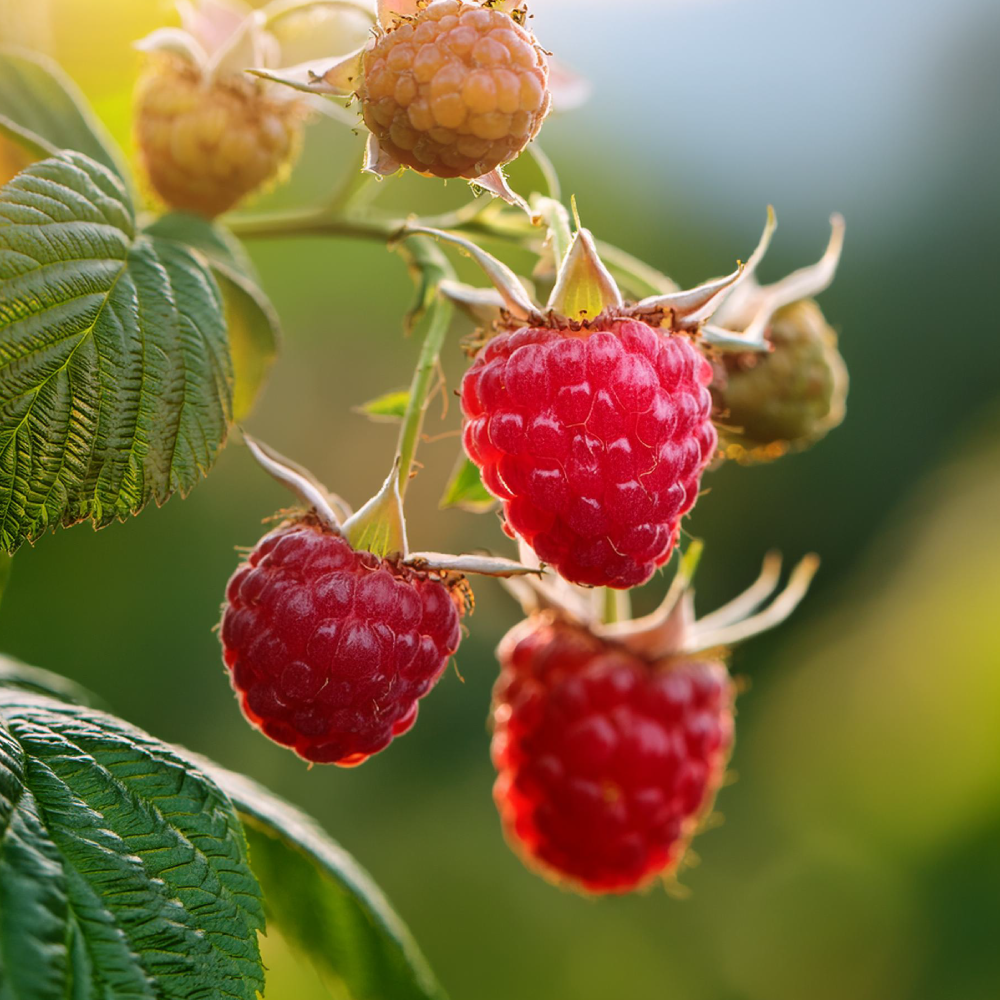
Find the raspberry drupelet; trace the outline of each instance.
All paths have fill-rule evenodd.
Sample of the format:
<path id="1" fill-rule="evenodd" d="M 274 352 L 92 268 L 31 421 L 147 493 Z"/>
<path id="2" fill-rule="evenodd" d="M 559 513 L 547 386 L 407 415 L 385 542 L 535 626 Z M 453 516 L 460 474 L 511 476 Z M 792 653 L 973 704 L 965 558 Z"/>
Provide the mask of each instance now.
<path id="1" fill-rule="evenodd" d="M 681 518 L 694 506 L 702 474 L 715 452 L 717 437 L 711 419 L 711 366 L 686 337 L 660 331 L 639 320 L 627 320 L 574 331 L 532 327 L 497 335 L 484 346 L 463 379 L 461 400 L 465 419 L 464 442 L 468 455 L 480 468 L 486 487 L 502 501 L 507 531 L 524 539 L 542 559 L 573 583 L 629 588 L 645 582 L 669 558 L 677 539 Z"/>
<path id="2" fill-rule="evenodd" d="M 552 878 L 590 893 L 624 893 L 674 872 L 721 786 L 733 741 L 733 685 L 724 664 L 714 659 L 680 657 L 653 663 L 578 626 L 545 615 L 532 617 L 510 631 L 498 650 L 502 671 L 494 690 L 492 758 L 499 774 L 493 791 L 507 838 L 528 863 Z"/>
<path id="3" fill-rule="evenodd" d="M 416 719 L 419 701 L 434 686 L 460 642 L 460 599 L 445 584 L 410 567 L 357 550 L 309 516 L 273 531 L 261 540 L 228 582 L 221 631 L 224 660 L 244 714 L 250 723 L 309 762 L 358 765 L 410 728 Z"/>

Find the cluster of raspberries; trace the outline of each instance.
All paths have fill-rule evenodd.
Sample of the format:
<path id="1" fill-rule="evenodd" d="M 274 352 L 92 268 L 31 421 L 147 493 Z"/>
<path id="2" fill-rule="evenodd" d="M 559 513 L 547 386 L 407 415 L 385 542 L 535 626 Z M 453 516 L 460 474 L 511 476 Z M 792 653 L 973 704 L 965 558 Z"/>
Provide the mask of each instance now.
<path id="1" fill-rule="evenodd" d="M 532 546 L 539 557 L 575 583 L 626 588 L 646 581 L 674 549 L 681 518 L 695 504 L 702 472 L 717 448 L 708 385 L 713 369 L 686 336 L 662 332 L 636 319 L 581 329 L 525 328 L 495 335 L 476 357 L 461 386 L 466 450 L 503 504 L 507 530 Z M 713 661 L 644 660 L 578 626 L 531 617 L 502 643 L 499 653 L 502 671 L 495 690 L 493 756 L 499 775 L 495 793 L 505 831 L 521 853 L 549 874 L 588 892 L 623 892 L 674 870 L 721 782 L 732 743 L 732 688 L 724 664 Z M 246 718 L 266 734 L 310 761 L 354 765 L 382 749 L 416 720 L 418 700 L 433 686 L 459 643 L 462 599 L 446 581 L 350 547 L 344 539 L 307 516 L 264 537 L 230 581 L 222 627 L 225 660 Z"/>
<path id="2" fill-rule="evenodd" d="M 705 326 L 706 307 L 733 276 L 689 292 L 624 303 L 585 229 L 572 238 L 547 307 L 528 305 L 516 277 L 495 260 L 491 274 L 505 306 L 462 380 L 463 445 L 488 490 L 501 504 L 504 528 L 568 585 L 626 590 L 647 583 L 677 547 L 682 520 L 697 502 L 703 473 L 719 452 L 718 422 L 727 456 L 762 461 L 817 440 L 841 419 L 847 380 L 832 332 L 813 303 L 796 299 L 796 291 L 830 282 L 844 228 L 840 219 L 823 262 L 768 289 L 754 285 L 746 302 L 785 303 L 765 315 L 771 350 L 708 360 L 697 342 L 726 343 L 726 329 Z M 507 837 L 526 861 L 553 879 L 588 893 L 623 893 L 673 875 L 722 783 L 733 742 L 734 687 L 717 643 L 642 645 L 543 599 L 502 641 L 492 709 L 495 798 Z M 221 630 L 225 665 L 250 724 L 310 762 L 358 765 L 408 729 L 460 642 L 469 563 L 414 561 L 401 552 L 381 558 L 312 499 L 312 511 L 292 518 L 260 541 L 229 581 Z M 316 77 L 329 91 L 357 96 L 379 173 L 405 166 L 440 177 L 466 177 L 496 191 L 500 168 L 534 138 L 551 106 L 548 57 L 523 24 L 523 11 L 463 0 L 437 0 L 385 16 L 365 47 Z M 156 188 L 173 204 L 213 216 L 227 206 L 223 193 L 251 191 L 277 170 L 295 144 L 298 112 L 246 84 L 216 84 L 213 100 L 200 105 L 194 71 L 163 61 L 179 77 L 167 93 L 150 84 L 140 89 L 140 141 Z M 207 149 L 214 168 L 192 181 Z M 461 243 L 452 233 L 415 229 Z"/>

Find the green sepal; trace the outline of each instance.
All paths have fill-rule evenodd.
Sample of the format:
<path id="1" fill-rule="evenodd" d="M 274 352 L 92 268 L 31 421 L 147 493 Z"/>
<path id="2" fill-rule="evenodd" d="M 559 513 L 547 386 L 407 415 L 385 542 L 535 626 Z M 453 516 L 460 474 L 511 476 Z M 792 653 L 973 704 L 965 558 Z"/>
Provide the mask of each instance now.
<path id="1" fill-rule="evenodd" d="M 620 308 L 623 304 L 621 293 L 613 277 L 600 259 L 590 232 L 581 228 L 576 233 L 559 269 L 557 280 L 547 304 L 547 310 L 574 321 L 585 321 L 592 320 L 609 308 Z"/>
<path id="2" fill-rule="evenodd" d="M 354 549 L 368 551 L 381 558 L 392 556 L 405 557 L 408 553 L 405 523 L 399 486 L 398 459 L 379 492 L 342 525 L 341 533 Z"/>

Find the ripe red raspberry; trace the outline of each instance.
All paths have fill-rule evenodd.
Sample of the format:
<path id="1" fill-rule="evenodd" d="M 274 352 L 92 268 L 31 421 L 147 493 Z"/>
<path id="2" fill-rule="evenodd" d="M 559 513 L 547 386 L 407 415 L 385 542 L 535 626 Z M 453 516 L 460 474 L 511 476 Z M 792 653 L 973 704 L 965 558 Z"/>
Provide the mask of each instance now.
<path id="1" fill-rule="evenodd" d="M 572 583 L 628 588 L 644 583 L 669 558 L 677 539 L 681 517 L 695 504 L 703 471 L 716 449 L 717 435 L 711 422 L 710 365 L 684 336 L 657 331 L 643 321 L 629 320 L 574 331 L 532 327 L 497 335 L 485 345 L 463 379 L 464 444 L 469 457 L 480 468 L 486 487 L 503 502 L 507 532 L 521 536 L 541 558 Z"/>
<path id="2" fill-rule="evenodd" d="M 508 14 L 483 4 L 457 0 L 436 0 L 407 20 L 393 22 L 363 56 L 363 73 L 357 90 L 365 122 L 385 152 L 405 166 L 439 177 L 476 178 L 513 159 L 538 132 L 550 106 L 547 58 L 531 34 Z"/>
<path id="3" fill-rule="evenodd" d="M 152 57 L 139 79 L 135 94 L 134 135 L 143 166 L 153 188 L 169 207 L 214 218 L 288 170 L 300 146 L 305 113 L 301 102 L 270 97 L 263 83 L 246 75 L 229 74 L 216 80 L 206 76 L 200 68 L 178 57 L 160 54 Z"/>
<path id="4" fill-rule="evenodd" d="M 460 604 L 446 586 L 422 573 L 352 548 L 341 538 L 308 518 L 282 527 L 264 537 L 229 580 L 221 630 L 224 658 L 246 719 L 273 740 L 292 749 L 307 761 L 353 766 L 362 762 L 413 726 L 421 699 L 438 679 L 460 642 Z"/>
<path id="5" fill-rule="evenodd" d="M 494 795 L 507 839 L 528 864 L 554 879 L 591 893 L 624 893 L 674 872 L 720 787 L 733 741 L 733 685 L 722 662 L 681 658 L 650 663 L 576 625 L 538 615 L 513 628 L 498 650 L 502 671 L 494 690 L 492 759 L 498 772 Z"/>

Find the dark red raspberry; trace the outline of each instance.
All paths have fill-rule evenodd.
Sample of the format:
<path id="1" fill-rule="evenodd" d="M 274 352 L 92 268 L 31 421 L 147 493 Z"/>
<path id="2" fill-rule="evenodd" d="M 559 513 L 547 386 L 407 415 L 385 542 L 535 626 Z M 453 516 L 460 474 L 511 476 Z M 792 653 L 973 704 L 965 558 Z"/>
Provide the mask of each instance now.
<path id="1" fill-rule="evenodd" d="M 487 488 L 502 501 L 508 532 L 520 536 L 565 578 L 577 584 L 629 588 L 645 583 L 669 557 L 677 540 L 681 517 L 696 503 L 702 473 L 716 449 L 717 436 L 711 421 L 711 366 L 684 336 L 657 331 L 642 321 L 630 320 L 578 331 L 531 327 L 497 335 L 486 344 L 462 380 L 462 406 L 466 419 L 464 441 L 467 454 L 480 469 Z"/>
<path id="2" fill-rule="evenodd" d="M 725 666 L 719 661 L 678 659 L 651 664 L 583 629 L 542 615 L 515 626 L 498 650 L 502 671 L 494 690 L 492 757 L 498 773 L 494 794 L 507 838 L 524 859 L 548 876 L 592 893 L 625 893 L 674 872 L 720 786 L 733 741 L 733 686 Z"/>
<path id="3" fill-rule="evenodd" d="M 289 747 L 308 761 L 352 766 L 364 761 L 414 725 L 419 701 L 437 681 L 460 642 L 460 605 L 446 586 L 428 576 L 352 548 L 343 539 L 307 519 L 281 527 L 262 539 L 229 581 L 221 630 L 224 658 L 246 719 L 276 742 Z"/>

